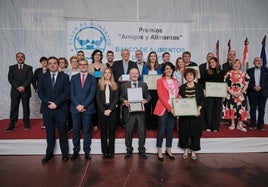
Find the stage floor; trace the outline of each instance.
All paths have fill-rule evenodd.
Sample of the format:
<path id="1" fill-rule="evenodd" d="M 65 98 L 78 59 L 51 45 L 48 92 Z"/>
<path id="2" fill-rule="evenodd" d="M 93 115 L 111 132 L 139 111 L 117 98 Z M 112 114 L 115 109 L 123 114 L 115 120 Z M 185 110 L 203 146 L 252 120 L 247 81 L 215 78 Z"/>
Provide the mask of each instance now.
<path id="1" fill-rule="evenodd" d="M 255 131 L 248 130 L 248 132 L 242 132 L 236 129 L 232 131 L 228 130 L 228 124 L 221 124 L 219 132 L 205 132 L 204 130 L 201 140 L 201 149 L 198 153 L 233 153 L 256 152 L 268 152 L 268 134 L 267 125 L 265 125 L 266 131 L 254 130 Z M 16 130 L 11 133 L 5 133 L 5 129 L 7 128 L 8 120 L 0 120 L 0 155 L 41 155 L 45 153 L 46 145 L 46 135 L 45 130 L 41 129 L 42 120 L 38 119 L 31 119 L 31 129 L 28 131 L 24 131 L 21 119 L 16 126 Z M 146 153 L 156 153 L 156 141 L 157 131 L 153 130 L 146 130 Z M 115 152 L 118 153 L 125 153 L 125 148 L 124 139 L 125 133 L 123 128 L 119 127 L 116 131 Z M 101 154 L 100 143 L 100 130 L 96 131 L 92 131 L 92 154 Z M 172 150 L 175 153 L 180 153 L 183 151 L 177 146 L 178 142 L 178 134 L 176 129 L 174 129 L 174 136 Z M 135 131 L 133 141 L 134 153 L 138 152 L 138 136 Z M 72 132 L 68 133 L 69 141 L 69 152 L 72 153 Z M 59 144 L 57 139 L 55 151 L 54 154 L 60 154 Z M 163 145 L 165 145 L 165 141 L 164 139 Z M 83 142 L 81 138 L 81 145 Z"/>
<path id="2" fill-rule="evenodd" d="M 170 160 L 166 158 L 163 162 L 157 160 L 156 154 L 148 154 L 148 159 L 145 160 L 135 153 L 130 159 L 124 159 L 124 154 L 117 154 L 113 159 L 103 160 L 101 155 L 93 155 L 91 161 L 86 161 L 81 154 L 79 160 L 63 162 L 60 156 L 56 156 L 45 164 L 41 164 L 41 160 L 43 156 L 0 156 L 0 174 L 1 187 L 20 187 L 24 186 L 35 187 L 43 187 L 47 186 L 52 187 L 78 187 L 83 186 L 106 187 L 155 187 L 159 186 L 178 187 L 198 187 L 202 186 L 209 187 L 223 187 L 227 186 L 244 187 L 266 187 L 268 184 L 268 163 L 267 161 L 268 153 L 234 153 L 230 154 L 199 154 L 196 162 L 190 159 L 184 160 L 181 154 L 175 154 L 175 160 Z"/>

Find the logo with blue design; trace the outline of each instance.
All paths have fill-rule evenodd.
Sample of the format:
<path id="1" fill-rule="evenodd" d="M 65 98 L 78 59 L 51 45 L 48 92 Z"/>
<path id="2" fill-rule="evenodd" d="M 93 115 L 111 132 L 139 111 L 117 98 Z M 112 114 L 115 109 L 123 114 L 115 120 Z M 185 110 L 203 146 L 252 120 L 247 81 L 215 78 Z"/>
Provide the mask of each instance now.
<path id="1" fill-rule="evenodd" d="M 86 60 L 87 59 L 91 59 L 91 55 L 94 50 L 97 49 L 101 50 L 104 53 L 108 46 L 112 45 L 111 44 L 110 36 L 106 30 L 101 24 L 97 24 L 96 22 L 84 22 L 79 24 L 79 26 L 76 26 L 72 32 L 69 42 L 71 52 L 75 54 L 79 51 L 84 51 Z"/>

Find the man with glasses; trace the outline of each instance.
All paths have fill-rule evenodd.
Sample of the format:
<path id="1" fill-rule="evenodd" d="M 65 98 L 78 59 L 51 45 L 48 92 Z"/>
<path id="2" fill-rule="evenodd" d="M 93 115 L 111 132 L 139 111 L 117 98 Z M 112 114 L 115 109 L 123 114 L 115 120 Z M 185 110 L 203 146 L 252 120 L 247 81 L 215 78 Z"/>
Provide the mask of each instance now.
<path id="1" fill-rule="evenodd" d="M 71 93 L 70 91 L 71 105 L 70 110 L 72 115 L 73 127 L 73 144 L 74 146 L 73 151 L 73 155 L 71 156 L 71 160 L 75 160 L 79 157 L 80 145 L 80 131 L 82 130 L 84 137 L 83 148 L 85 155 L 86 161 L 91 159 L 90 153 L 91 149 L 91 131 L 90 127 L 91 117 L 96 111 L 94 103 L 94 99 L 96 90 L 96 78 L 88 73 L 88 61 L 85 59 L 80 59 L 79 63 L 80 73 L 76 74 L 77 75 L 72 76 L 71 81 Z"/>

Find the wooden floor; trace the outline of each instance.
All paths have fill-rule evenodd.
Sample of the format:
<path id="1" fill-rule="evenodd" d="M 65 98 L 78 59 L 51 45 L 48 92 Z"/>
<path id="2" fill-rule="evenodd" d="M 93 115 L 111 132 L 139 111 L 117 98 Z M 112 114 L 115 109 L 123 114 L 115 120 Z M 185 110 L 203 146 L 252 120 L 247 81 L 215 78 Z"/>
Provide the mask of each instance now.
<path id="1" fill-rule="evenodd" d="M 198 154 L 198 160 L 194 161 L 190 159 L 184 160 L 181 154 L 175 154 L 175 161 L 165 158 L 164 162 L 158 161 L 155 154 L 148 154 L 148 158 L 146 161 L 137 154 L 132 155 L 130 159 L 124 159 L 124 154 L 117 154 L 112 160 L 103 160 L 101 155 L 92 155 L 92 160 L 88 161 L 84 160 L 84 155 L 80 155 L 79 160 L 63 162 L 60 155 L 57 155 L 48 162 L 44 164 L 41 163 L 42 156 L 0 156 L 0 187 L 34 187 L 38 186 L 59 187 L 94 186 L 113 187 L 128 186 L 132 187 L 161 186 L 168 186 L 185 187 L 189 186 L 220 187 L 222 186 L 227 187 L 261 187 L 268 186 L 268 153 L 246 153 L 241 154 Z"/>

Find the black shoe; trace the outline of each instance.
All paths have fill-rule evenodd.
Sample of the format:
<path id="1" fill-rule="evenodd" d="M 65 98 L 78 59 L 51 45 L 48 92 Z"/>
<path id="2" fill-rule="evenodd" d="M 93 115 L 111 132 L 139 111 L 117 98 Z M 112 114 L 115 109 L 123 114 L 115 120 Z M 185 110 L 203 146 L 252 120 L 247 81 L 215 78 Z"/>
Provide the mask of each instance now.
<path id="1" fill-rule="evenodd" d="M 109 157 L 109 155 L 107 154 L 103 154 L 102 158 L 103 156 L 103 159 L 108 159 Z"/>
<path id="2" fill-rule="evenodd" d="M 132 154 L 131 152 L 127 152 L 124 157 L 126 159 L 130 158 Z"/>
<path id="3" fill-rule="evenodd" d="M 157 152 L 157 157 L 159 161 L 164 161 L 164 157 L 159 157 L 158 153 Z"/>
<path id="4" fill-rule="evenodd" d="M 170 160 L 174 160 L 176 158 L 174 156 L 170 155 L 167 151 L 166 149 L 165 153 L 166 157 L 167 155 Z"/>
<path id="5" fill-rule="evenodd" d="M 47 162 L 52 158 L 53 158 L 53 155 L 47 155 L 42 159 L 42 163 L 46 163 Z"/>
<path id="6" fill-rule="evenodd" d="M 87 160 L 91 160 L 91 156 L 90 153 L 85 153 L 85 159 Z"/>
<path id="7" fill-rule="evenodd" d="M 11 126 L 10 126 L 4 131 L 8 133 L 14 131 L 15 127 Z"/>
<path id="8" fill-rule="evenodd" d="M 147 155 L 144 153 L 140 153 L 142 152 L 139 153 L 142 158 L 147 159 Z"/>
<path id="9" fill-rule="evenodd" d="M 63 161 L 68 161 L 69 160 L 69 156 L 67 155 L 63 155 L 62 158 Z"/>
<path id="10" fill-rule="evenodd" d="M 72 161 L 78 159 L 79 155 L 78 153 L 74 152 L 72 156 L 71 155 L 71 159 Z"/>
<path id="11" fill-rule="evenodd" d="M 112 153 L 108 154 L 108 158 L 111 159 L 114 157 L 114 154 L 110 154 Z"/>

